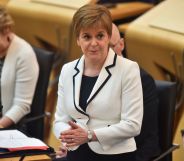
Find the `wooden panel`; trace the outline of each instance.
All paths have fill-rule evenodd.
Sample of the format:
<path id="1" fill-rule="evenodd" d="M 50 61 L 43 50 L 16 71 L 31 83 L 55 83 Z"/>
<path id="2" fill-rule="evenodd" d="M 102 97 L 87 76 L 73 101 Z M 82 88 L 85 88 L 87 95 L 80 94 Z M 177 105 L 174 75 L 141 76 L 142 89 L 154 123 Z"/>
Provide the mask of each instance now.
<path id="1" fill-rule="evenodd" d="M 28 156 L 22 159 L 25 161 L 51 161 L 51 158 L 46 155 L 37 155 L 33 156 Z M 0 161 L 20 161 L 21 158 L 19 157 L 15 157 L 11 158 L 1 158 Z"/>
<path id="2" fill-rule="evenodd" d="M 136 16 L 145 12 L 153 7 L 153 4 L 146 3 L 140 2 L 132 2 L 128 3 L 120 3 L 115 6 L 117 7 L 111 8 L 110 9 L 110 10 L 112 17 L 113 20 L 117 20 L 127 18 L 132 16 Z"/>

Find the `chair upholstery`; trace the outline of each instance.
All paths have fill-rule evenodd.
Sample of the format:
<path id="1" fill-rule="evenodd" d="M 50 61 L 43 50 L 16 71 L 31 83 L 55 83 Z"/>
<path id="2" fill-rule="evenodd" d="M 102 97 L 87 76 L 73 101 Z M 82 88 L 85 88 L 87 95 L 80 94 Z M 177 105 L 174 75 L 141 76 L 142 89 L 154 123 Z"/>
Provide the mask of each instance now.
<path id="1" fill-rule="evenodd" d="M 53 53 L 40 48 L 33 47 L 34 50 L 36 54 L 37 59 L 39 66 L 39 75 L 33 100 L 31 107 L 31 111 L 20 123 L 18 127 L 21 130 L 29 136 L 38 138 L 42 140 L 44 139 L 44 121 L 46 102 L 48 85 L 51 71 L 51 68 L 53 63 L 54 55 Z"/>
<path id="2" fill-rule="evenodd" d="M 174 146 L 172 143 L 173 139 L 174 121 L 175 110 L 176 98 L 176 83 L 164 81 L 158 81 L 157 79 L 156 84 L 156 86 L 158 94 L 159 102 L 158 116 L 159 130 L 159 141 L 161 149 L 161 155 L 154 159 L 154 161 L 160 160 L 163 161 L 172 161 L 172 151 L 177 148 L 178 148 L 178 145 Z"/>

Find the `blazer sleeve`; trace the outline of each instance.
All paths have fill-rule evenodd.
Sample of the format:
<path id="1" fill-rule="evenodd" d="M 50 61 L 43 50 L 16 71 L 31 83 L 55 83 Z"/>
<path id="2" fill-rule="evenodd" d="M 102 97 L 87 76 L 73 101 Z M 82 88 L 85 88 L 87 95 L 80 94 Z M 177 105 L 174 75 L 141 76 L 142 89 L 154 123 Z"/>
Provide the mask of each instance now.
<path id="1" fill-rule="evenodd" d="M 72 120 L 72 118 L 68 115 L 64 106 L 64 87 L 65 71 L 66 65 L 64 65 L 61 71 L 60 78 L 59 76 L 58 92 L 58 97 L 56 109 L 54 124 L 54 133 L 57 138 L 59 138 L 61 132 L 69 129 L 71 127 L 68 125 L 68 121 Z"/>
<path id="2" fill-rule="evenodd" d="M 140 133 L 141 126 L 142 122 L 143 112 L 143 104 L 142 87 L 141 83 L 139 67 L 138 67 L 137 63 L 133 62 L 130 63 L 128 62 L 127 66 L 123 65 L 124 69 L 121 76 L 122 82 L 122 92 L 121 103 L 122 101 L 121 108 L 120 120 L 118 123 L 110 125 L 109 127 L 106 127 L 94 130 L 95 133 L 103 149 L 106 150 L 124 140 L 134 137 Z"/>

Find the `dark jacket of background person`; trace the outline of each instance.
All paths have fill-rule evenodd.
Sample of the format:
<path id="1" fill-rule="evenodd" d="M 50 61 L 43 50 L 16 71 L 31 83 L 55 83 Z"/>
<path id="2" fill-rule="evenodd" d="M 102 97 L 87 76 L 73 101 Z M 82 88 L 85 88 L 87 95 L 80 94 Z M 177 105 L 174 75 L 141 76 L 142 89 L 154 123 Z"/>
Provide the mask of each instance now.
<path id="1" fill-rule="evenodd" d="M 143 107 L 144 112 L 142 126 L 141 132 L 135 139 L 137 146 L 136 161 L 149 161 L 160 153 L 160 150 L 158 136 L 158 99 L 155 82 L 154 81 L 151 75 L 149 74 L 141 68 L 140 71 L 141 78 L 143 91 L 143 99 L 144 109 Z"/>

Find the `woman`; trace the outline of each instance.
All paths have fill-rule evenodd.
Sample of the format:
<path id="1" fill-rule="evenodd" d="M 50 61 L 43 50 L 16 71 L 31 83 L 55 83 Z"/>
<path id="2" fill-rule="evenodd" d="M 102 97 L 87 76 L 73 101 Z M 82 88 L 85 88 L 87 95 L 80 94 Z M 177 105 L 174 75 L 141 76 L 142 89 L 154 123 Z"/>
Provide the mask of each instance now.
<path id="1" fill-rule="evenodd" d="M 17 123 L 21 118 L 30 112 L 30 107 L 34 93 L 39 72 L 39 69 L 35 53 L 29 44 L 14 34 L 11 29 L 13 24 L 13 21 L 11 17 L 7 12 L 5 8 L 0 7 L 0 70 L 0 89 L 1 87 L 0 94 L 0 104 L 2 108 L 0 112 L 2 116 L 0 118 L 0 128 L 6 128 Z"/>
<path id="2" fill-rule="evenodd" d="M 64 146 L 65 145 L 68 150 L 67 157 L 67 161 L 111 161 L 109 160 L 118 161 L 133 161 L 135 158 L 136 145 L 133 137 L 140 133 L 143 112 L 142 91 L 139 69 L 138 65 L 136 63 L 116 55 L 113 50 L 109 48 L 109 44 L 112 32 L 112 21 L 110 13 L 104 6 L 98 5 L 85 5 L 78 10 L 74 15 L 73 22 L 74 33 L 76 34 L 77 42 L 83 52 L 83 56 L 79 59 L 66 64 L 63 66 L 60 77 L 58 91 L 58 99 L 55 117 L 54 127 L 55 135 L 62 140 L 63 147 L 60 151 L 60 156 L 66 152 Z"/>

